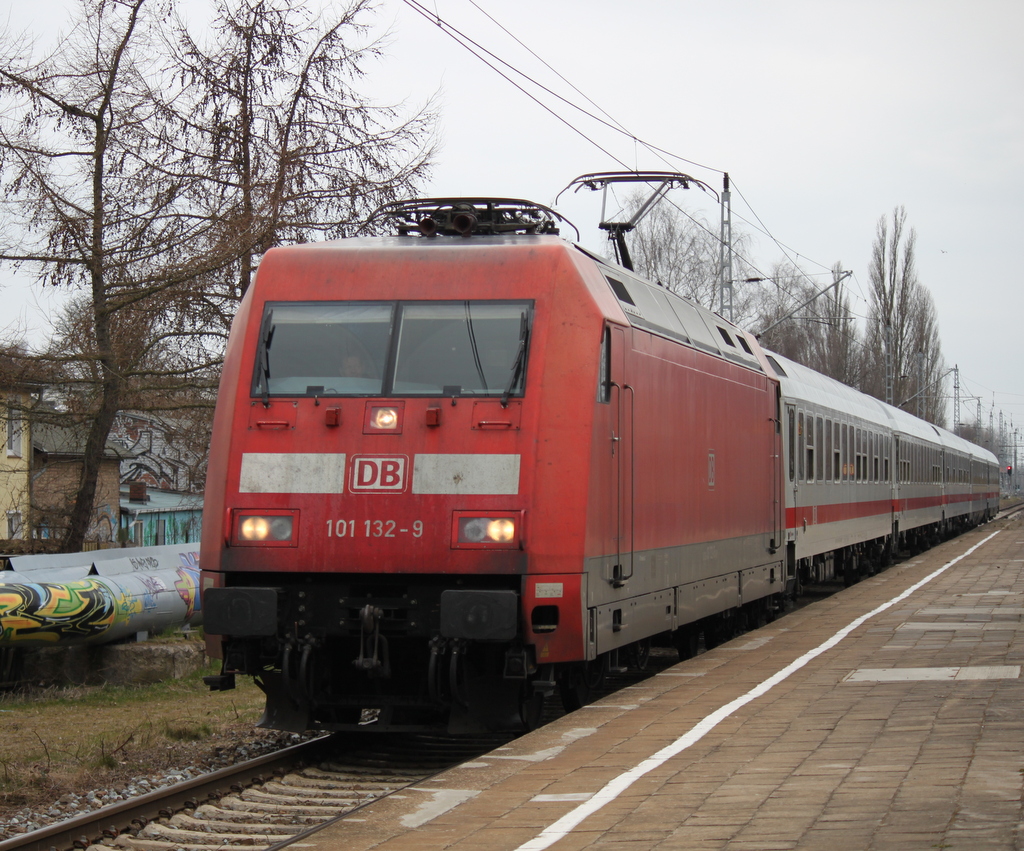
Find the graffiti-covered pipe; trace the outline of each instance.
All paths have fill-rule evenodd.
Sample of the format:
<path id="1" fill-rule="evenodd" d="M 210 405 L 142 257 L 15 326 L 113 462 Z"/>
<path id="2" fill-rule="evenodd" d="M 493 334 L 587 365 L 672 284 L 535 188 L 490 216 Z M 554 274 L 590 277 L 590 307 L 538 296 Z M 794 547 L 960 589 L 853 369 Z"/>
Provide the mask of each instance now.
<path id="1" fill-rule="evenodd" d="M 9 559 L 11 569 L 0 571 L 0 647 L 32 647 L 112 642 L 142 632 L 157 633 L 169 628 L 201 625 L 197 544 L 112 550 L 66 556 L 28 556 Z M 72 564 L 76 558 L 84 563 Z"/>

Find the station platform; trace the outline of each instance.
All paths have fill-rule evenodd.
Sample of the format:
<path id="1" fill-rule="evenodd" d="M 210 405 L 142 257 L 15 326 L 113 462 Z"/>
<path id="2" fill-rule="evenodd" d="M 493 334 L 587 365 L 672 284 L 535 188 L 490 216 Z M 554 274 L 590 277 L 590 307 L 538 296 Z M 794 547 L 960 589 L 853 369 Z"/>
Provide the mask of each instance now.
<path id="1" fill-rule="evenodd" d="M 992 522 L 824 599 L 564 717 L 502 748 L 340 820 L 301 840 L 302 848 L 394 851 L 574 851 L 578 849 L 725 849 L 729 851 L 967 849 L 1024 849 L 1024 678 L 1024 514 Z"/>

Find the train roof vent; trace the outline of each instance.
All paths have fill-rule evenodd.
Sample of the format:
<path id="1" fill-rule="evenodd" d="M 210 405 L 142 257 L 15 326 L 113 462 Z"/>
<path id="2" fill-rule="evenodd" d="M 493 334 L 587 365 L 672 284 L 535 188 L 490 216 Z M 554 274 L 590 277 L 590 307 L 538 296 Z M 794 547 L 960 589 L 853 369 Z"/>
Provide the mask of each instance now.
<path id="1" fill-rule="evenodd" d="M 394 202 L 381 206 L 368 218 L 367 225 L 378 219 L 389 219 L 400 235 L 431 237 L 512 234 L 559 234 L 559 223 L 564 223 L 574 229 L 579 240 L 579 231 L 572 223 L 548 207 L 526 200 L 501 198 L 459 197 L 455 198 L 427 198 Z"/>

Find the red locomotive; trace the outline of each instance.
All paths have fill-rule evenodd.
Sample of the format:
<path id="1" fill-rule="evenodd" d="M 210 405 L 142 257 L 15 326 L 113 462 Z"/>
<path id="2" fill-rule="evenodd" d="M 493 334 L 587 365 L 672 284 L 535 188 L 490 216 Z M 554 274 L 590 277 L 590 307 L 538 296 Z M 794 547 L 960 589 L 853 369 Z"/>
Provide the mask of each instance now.
<path id="1" fill-rule="evenodd" d="M 912 422 L 876 403 L 870 450 L 862 454 L 854 390 L 829 393 L 829 382 L 801 395 L 809 370 L 768 357 L 751 336 L 719 317 L 557 236 L 557 215 L 542 206 L 511 199 L 436 199 L 390 206 L 400 234 L 269 250 L 233 324 L 214 424 L 201 555 L 205 621 L 211 653 L 223 658 L 222 674 L 207 679 L 214 689 L 231 688 L 235 673 L 251 674 L 268 696 L 263 725 L 283 729 L 510 729 L 535 724 L 543 697 L 557 688 L 567 708 L 580 706 L 608 668 L 643 663 L 653 637 L 672 637 L 682 656 L 726 639 L 739 621 L 762 622 L 815 570 L 865 570 L 920 524 L 899 503 L 895 432 Z M 935 430 L 932 450 L 956 452 L 977 468 L 957 490 L 957 515 L 976 522 L 994 511 L 994 457 Z M 806 425 L 826 413 L 839 442 L 828 439 L 828 487 Z M 922 522 L 943 529 L 947 483 L 934 482 Z M 820 504 L 809 519 L 805 507 L 822 497 L 844 513 Z"/>

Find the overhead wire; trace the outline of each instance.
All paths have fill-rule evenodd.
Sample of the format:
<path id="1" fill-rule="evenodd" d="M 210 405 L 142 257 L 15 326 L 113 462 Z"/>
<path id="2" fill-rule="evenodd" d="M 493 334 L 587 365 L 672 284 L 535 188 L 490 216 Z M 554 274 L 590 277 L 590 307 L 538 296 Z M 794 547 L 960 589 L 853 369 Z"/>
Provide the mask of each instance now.
<path id="1" fill-rule="evenodd" d="M 521 77 L 533 86 L 601 125 L 628 138 L 635 146 L 640 145 L 670 165 L 670 160 L 681 162 L 724 175 L 726 171 L 694 161 L 649 142 L 634 134 L 484 9 L 474 0 L 467 1 L 517 44 L 525 50 L 573 91 L 607 118 L 602 118 L 546 86 L 487 49 L 443 19 L 436 11 L 432 12 L 416 0 L 402 0 L 406 5 L 435 25 L 473 55 L 556 119 L 625 169 L 630 169 L 626 163 L 499 68 L 498 63 Z M 812 258 L 800 254 L 780 241 L 765 224 L 733 178 L 731 184 L 755 220 L 751 220 L 737 212 L 736 217 L 772 241 L 797 271 L 813 286 L 813 280 L 792 255 L 803 258 L 831 272 L 830 268 Z M 666 199 L 678 212 L 721 244 L 721 238 L 672 199 Z M 754 262 L 742 256 L 735 246 L 728 246 L 737 258 L 761 277 L 771 280 Z M 852 277 L 861 293 L 852 295 L 867 304 L 862 285 L 855 273 Z M 849 314 L 865 320 L 866 316 L 851 309 Z M 787 295 L 793 296 L 786 286 Z M 482 55 L 490 56 L 493 62 Z"/>
<path id="2" fill-rule="evenodd" d="M 511 39 L 604 116 L 603 118 L 550 88 L 488 49 L 440 16 L 436 9 L 432 11 L 417 0 L 402 0 L 406 5 L 429 21 L 559 121 L 576 133 L 625 169 L 630 169 L 626 163 L 495 65 L 500 64 L 538 89 L 603 126 L 626 137 L 636 145 L 640 145 L 670 165 L 670 160 L 680 162 L 720 174 L 726 174 L 725 170 L 694 161 L 656 145 L 633 133 L 514 34 L 502 23 L 472 0 L 467 1 Z M 746 197 L 739 191 L 740 196 L 756 220 L 756 224 L 737 212 L 737 217 L 770 239 L 799 270 L 799 265 L 789 256 L 792 251 L 781 243 L 764 224 Z M 669 198 L 671 205 L 696 225 L 720 241 L 720 237 L 705 227 Z M 742 256 L 733 246 L 729 246 L 737 258 L 766 278 L 753 261 Z M 824 269 L 829 267 L 811 260 Z"/>
<path id="3" fill-rule="evenodd" d="M 628 165 L 558 113 L 496 66 L 477 51 L 481 51 L 499 63 L 506 66 L 538 87 L 593 118 L 608 126 L 613 126 L 588 113 L 564 98 L 554 93 L 462 33 L 443 19 L 436 12 L 431 12 L 415 0 L 401 0 L 416 12 L 439 27 L 447 35 L 470 52 L 479 60 L 533 101 L 557 120 L 579 135 L 624 168 L 628 168 Z"/>
<path id="4" fill-rule="evenodd" d="M 612 131 L 623 135 L 636 145 L 640 145 L 670 166 L 676 161 L 724 175 L 725 170 L 694 161 L 649 142 L 633 133 L 476 2 L 468 0 L 469 4 L 605 117 L 600 116 L 555 91 L 485 47 L 440 16 L 436 9 L 432 11 L 417 0 L 402 0 L 407 6 L 430 22 L 552 116 L 625 169 L 630 169 L 626 163 L 504 71 L 498 65 L 509 70 L 532 86 Z M 772 241 L 779 249 L 797 272 L 811 284 L 816 286 L 813 280 L 792 255 L 801 256 L 830 273 L 830 267 L 796 252 L 776 238 L 732 178 L 731 184 L 753 217 L 754 222 L 736 211 L 737 218 Z M 671 198 L 665 198 L 667 202 L 679 213 L 721 245 L 721 237 Z M 758 277 L 768 280 L 773 279 L 751 259 L 744 256 L 734 244 L 727 248 Z M 788 282 L 780 282 L 788 296 L 796 297 L 789 289 Z M 854 277 L 860 289 L 860 281 Z M 859 299 L 864 300 L 862 290 Z"/>
<path id="5" fill-rule="evenodd" d="M 722 170 L 681 157 L 662 150 L 653 144 L 640 139 L 628 130 L 625 126 L 520 39 L 500 22 L 473 0 L 466 0 L 476 9 L 519 45 L 563 82 L 601 113 L 624 134 L 635 143 L 639 144 L 650 150 L 706 170 L 724 174 Z M 565 102 L 576 108 L 570 101 L 560 98 Z"/>

